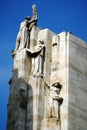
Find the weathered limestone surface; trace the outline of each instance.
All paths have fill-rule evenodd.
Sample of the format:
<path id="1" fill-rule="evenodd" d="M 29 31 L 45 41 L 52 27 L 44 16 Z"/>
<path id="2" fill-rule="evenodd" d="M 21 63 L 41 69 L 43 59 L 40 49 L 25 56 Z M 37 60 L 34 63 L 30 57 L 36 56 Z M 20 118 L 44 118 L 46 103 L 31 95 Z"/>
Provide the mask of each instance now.
<path id="1" fill-rule="evenodd" d="M 10 86 L 10 94 L 8 104 L 8 111 L 7 130 L 87 130 L 87 99 L 86 101 L 87 95 L 87 47 L 86 43 L 72 34 L 68 32 L 63 32 L 59 34 L 54 33 L 48 29 L 40 30 L 38 26 L 33 26 L 31 33 L 30 42 L 30 48 L 24 48 L 13 52 L 12 55 L 14 59 L 14 63 L 12 77 L 9 82 Z"/>
<path id="2" fill-rule="evenodd" d="M 69 123 L 68 121 L 69 129 L 72 130 L 74 129 L 79 130 L 77 129 L 82 130 L 86 130 L 87 128 L 87 99 L 86 101 L 87 97 L 87 73 L 86 75 L 87 71 L 87 44 L 83 41 L 75 36 L 71 34 L 69 34 L 69 82 L 68 95 L 69 99 L 68 103 L 69 105 L 68 104 L 69 111 L 68 113 L 69 117 Z"/>
<path id="3" fill-rule="evenodd" d="M 59 61 L 58 72 L 58 76 L 60 80 L 62 85 L 61 93 L 60 95 L 64 98 L 63 103 L 61 106 L 61 129 L 64 130 L 74 130 L 72 129 L 79 130 L 86 130 L 87 128 L 86 120 L 87 120 L 87 108 L 86 104 L 87 104 L 86 100 L 87 96 L 87 77 L 86 73 L 87 65 L 87 47 L 86 43 L 72 34 L 68 32 L 69 33 L 64 32 L 60 34 L 59 35 L 60 39 L 59 44 L 60 42 L 59 49 Z"/>
<path id="4" fill-rule="evenodd" d="M 29 79 L 28 95 L 27 104 L 27 113 L 26 128 L 28 130 L 41 130 L 41 122 L 43 118 L 44 113 L 43 112 L 44 107 L 43 104 L 43 91 L 44 87 L 43 80 L 41 77 L 42 76 L 33 77 L 32 75 Z"/>

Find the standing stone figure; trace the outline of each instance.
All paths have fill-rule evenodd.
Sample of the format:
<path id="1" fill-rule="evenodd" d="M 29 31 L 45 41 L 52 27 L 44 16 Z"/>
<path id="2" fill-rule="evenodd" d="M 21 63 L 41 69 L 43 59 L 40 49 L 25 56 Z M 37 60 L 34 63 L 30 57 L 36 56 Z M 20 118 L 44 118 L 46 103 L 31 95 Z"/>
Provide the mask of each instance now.
<path id="1" fill-rule="evenodd" d="M 38 19 L 37 14 L 37 10 L 36 5 L 33 5 L 32 7 L 32 11 L 33 15 L 31 20 L 30 21 L 31 24 L 29 26 L 29 31 L 31 31 L 31 30 L 34 24 L 35 25 L 36 24 Z"/>
<path id="2" fill-rule="evenodd" d="M 16 43 L 16 49 L 14 50 L 24 49 L 25 48 L 29 48 L 30 47 L 29 43 L 30 45 L 30 32 L 33 26 L 36 24 L 37 20 L 37 12 L 36 5 L 33 5 L 32 8 L 33 12 L 33 16 L 31 20 L 29 16 L 25 17 L 27 18 L 20 24 L 20 29 L 17 36 Z"/>
<path id="3" fill-rule="evenodd" d="M 60 121 L 60 106 L 62 103 L 63 99 L 60 97 L 59 96 L 60 91 L 61 87 L 59 83 L 60 82 L 55 82 L 50 88 L 50 118 L 57 118 L 58 121 Z"/>
<path id="4" fill-rule="evenodd" d="M 39 75 L 43 75 L 43 65 L 44 59 L 43 61 L 44 55 L 44 48 L 45 46 L 43 41 L 39 41 L 39 43 L 35 46 L 35 50 L 41 49 L 41 50 L 38 56 L 34 58 L 34 67 L 33 76 Z"/>
<path id="5" fill-rule="evenodd" d="M 28 17 L 30 16 L 26 17 L 25 21 L 20 24 L 20 29 L 17 36 L 16 43 L 16 50 L 26 48 L 28 43 L 29 43 L 29 23 L 30 17 Z"/>
<path id="6" fill-rule="evenodd" d="M 33 74 L 33 76 L 38 76 L 43 74 L 43 63 L 44 59 L 43 61 L 44 56 L 44 52 L 45 46 L 43 41 L 39 41 L 39 43 L 35 46 L 33 50 L 28 49 L 28 53 L 29 52 L 32 59 L 32 70 L 31 70 Z M 34 57 L 34 62 L 33 60 Z"/>

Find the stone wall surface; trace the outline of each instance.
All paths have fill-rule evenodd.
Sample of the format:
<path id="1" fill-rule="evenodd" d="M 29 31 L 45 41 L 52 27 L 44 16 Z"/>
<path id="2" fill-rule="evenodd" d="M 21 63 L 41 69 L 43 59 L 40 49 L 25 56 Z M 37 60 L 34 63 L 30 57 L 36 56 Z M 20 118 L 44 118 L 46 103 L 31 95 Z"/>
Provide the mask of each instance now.
<path id="1" fill-rule="evenodd" d="M 59 80 L 62 85 L 62 90 L 61 88 L 60 96 L 63 97 L 63 102 L 61 106 L 61 112 L 60 110 L 61 120 L 61 130 L 68 130 L 68 36 L 67 32 L 65 32 L 58 34 L 59 36 L 59 59 L 58 70 L 58 74 Z"/>
<path id="2" fill-rule="evenodd" d="M 68 105 L 69 111 L 68 115 L 69 113 L 69 122 L 68 120 L 69 130 L 77 129 L 75 130 L 86 130 L 87 128 L 87 99 L 86 101 L 87 97 L 87 77 L 86 73 L 87 67 L 87 44 L 79 38 L 78 38 L 75 36 L 71 34 L 69 34 L 69 86 L 68 90 L 69 100 Z"/>

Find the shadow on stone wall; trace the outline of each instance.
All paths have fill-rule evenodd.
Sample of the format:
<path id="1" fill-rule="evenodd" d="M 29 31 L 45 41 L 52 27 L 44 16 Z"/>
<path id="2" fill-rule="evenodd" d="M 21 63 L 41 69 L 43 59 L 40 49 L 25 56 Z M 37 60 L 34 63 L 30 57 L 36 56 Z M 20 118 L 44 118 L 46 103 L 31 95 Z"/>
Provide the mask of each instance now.
<path id="1" fill-rule="evenodd" d="M 33 92 L 32 87 L 29 83 L 27 91 L 27 109 L 26 122 L 26 130 L 33 130 Z"/>
<path id="2" fill-rule="evenodd" d="M 32 88 L 28 85 L 24 79 L 20 77 L 19 79 L 18 75 L 18 71 L 19 70 L 15 69 L 14 68 L 12 77 L 9 82 L 10 87 L 9 98 L 7 108 L 8 106 L 8 113 L 7 111 L 8 116 L 7 123 L 7 130 L 26 130 L 27 128 L 27 123 L 26 125 L 27 121 L 26 121 L 27 119 L 27 113 L 28 115 L 27 109 L 28 95 L 28 91 L 31 91 L 32 94 Z M 33 102 L 33 98 L 31 98 L 31 102 Z M 33 110 L 32 105 L 31 110 L 31 111 Z M 33 118 L 33 114 L 32 112 L 32 117 L 30 118 Z"/>

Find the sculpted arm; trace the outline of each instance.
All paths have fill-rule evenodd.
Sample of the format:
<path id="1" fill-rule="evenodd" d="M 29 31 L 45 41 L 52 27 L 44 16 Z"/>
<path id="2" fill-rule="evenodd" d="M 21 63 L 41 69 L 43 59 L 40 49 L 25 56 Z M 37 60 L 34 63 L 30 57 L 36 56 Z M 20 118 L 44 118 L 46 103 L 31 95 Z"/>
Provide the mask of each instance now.
<path id="1" fill-rule="evenodd" d="M 36 48 L 33 50 L 27 49 L 29 53 L 30 52 L 32 54 L 39 53 L 45 46 L 46 45 L 41 45 L 43 46 L 40 46 Z"/>

